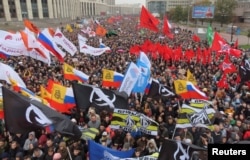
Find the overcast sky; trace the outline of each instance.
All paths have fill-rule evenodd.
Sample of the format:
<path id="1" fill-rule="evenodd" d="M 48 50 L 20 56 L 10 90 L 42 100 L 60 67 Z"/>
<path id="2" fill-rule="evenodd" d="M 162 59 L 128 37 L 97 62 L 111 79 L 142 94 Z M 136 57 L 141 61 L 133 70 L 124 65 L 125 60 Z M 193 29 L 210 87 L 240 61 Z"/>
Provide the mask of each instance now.
<path id="1" fill-rule="evenodd" d="M 116 4 L 127 4 L 140 3 L 144 5 L 145 5 L 145 1 L 147 0 L 115 0 Z"/>

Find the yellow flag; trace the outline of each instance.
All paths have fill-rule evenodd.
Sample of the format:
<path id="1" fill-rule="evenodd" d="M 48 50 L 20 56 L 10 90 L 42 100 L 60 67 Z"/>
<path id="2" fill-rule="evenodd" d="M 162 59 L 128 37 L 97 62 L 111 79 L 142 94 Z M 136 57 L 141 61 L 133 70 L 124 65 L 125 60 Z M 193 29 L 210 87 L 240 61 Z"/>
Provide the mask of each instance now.
<path id="1" fill-rule="evenodd" d="M 66 63 L 64 63 L 63 66 L 63 70 L 64 74 L 74 74 L 73 69 L 74 71 L 74 68 Z"/>
<path id="2" fill-rule="evenodd" d="M 73 30 L 71 26 L 72 25 L 67 24 L 66 26 L 66 30 L 69 32 L 73 32 Z"/>
<path id="3" fill-rule="evenodd" d="M 187 88 L 186 85 L 187 87 L 186 80 L 175 80 L 174 83 L 175 90 L 176 94 L 179 94 L 187 92 Z"/>
<path id="4" fill-rule="evenodd" d="M 44 99 L 50 99 L 51 98 L 51 94 L 42 86 L 40 86 L 40 96 Z"/>
<path id="5" fill-rule="evenodd" d="M 195 85 L 197 85 L 197 82 L 194 76 L 190 71 L 188 68 L 187 75 L 187 81 L 188 81 L 194 84 Z"/>
<path id="6" fill-rule="evenodd" d="M 103 81 L 108 81 L 113 82 L 114 80 L 114 71 L 111 70 L 103 69 Z"/>
<path id="7" fill-rule="evenodd" d="M 61 85 L 55 83 L 54 82 L 53 87 L 51 95 L 52 95 L 51 98 L 52 100 L 58 103 L 63 104 L 64 104 L 64 99 L 66 94 L 67 88 Z"/>

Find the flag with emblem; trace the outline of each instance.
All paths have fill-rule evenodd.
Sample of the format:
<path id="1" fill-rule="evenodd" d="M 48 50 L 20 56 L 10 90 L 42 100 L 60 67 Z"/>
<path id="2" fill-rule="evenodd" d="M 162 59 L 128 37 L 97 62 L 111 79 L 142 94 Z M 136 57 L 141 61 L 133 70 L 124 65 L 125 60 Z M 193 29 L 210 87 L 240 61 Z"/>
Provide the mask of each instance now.
<path id="1" fill-rule="evenodd" d="M 123 109 L 115 109 L 113 113 L 111 122 L 110 127 L 114 129 L 122 129 L 129 132 L 134 131 L 140 131 L 146 134 L 151 135 L 157 135 L 158 127 L 158 123 L 141 113 L 134 111 L 127 110 Z"/>
<path id="2" fill-rule="evenodd" d="M 228 56 L 226 56 L 224 60 L 219 66 L 219 67 L 223 72 L 225 74 L 232 73 L 233 72 L 237 72 L 237 70 L 233 63 L 231 62 Z"/>
<path id="3" fill-rule="evenodd" d="M 6 128 L 9 132 L 14 133 L 18 133 L 25 134 L 29 132 L 48 127 L 52 125 L 55 131 L 60 133 L 64 136 L 69 136 L 73 138 L 79 139 L 82 134 L 76 125 L 72 123 L 70 119 L 63 115 L 35 100 L 23 96 L 8 89 L 4 87 L 2 88 L 3 96 L 3 102 Z"/>
<path id="4" fill-rule="evenodd" d="M 128 107 L 128 103 L 127 99 L 128 97 L 126 93 L 106 89 L 102 89 L 98 87 L 92 85 L 84 84 L 73 83 L 72 88 L 73 86 L 73 91 L 75 96 L 75 100 L 78 108 L 87 110 L 86 109 L 91 106 L 95 106 L 97 111 L 106 110 L 111 112 L 116 108 L 127 109 Z"/>
<path id="5" fill-rule="evenodd" d="M 158 19 L 151 14 L 143 5 L 142 7 L 140 17 L 140 26 L 151 30 L 157 32 L 158 32 L 158 28 L 157 27 L 159 23 L 160 23 Z"/>
<path id="6" fill-rule="evenodd" d="M 189 81 L 195 85 L 197 85 L 197 82 L 194 76 L 190 71 L 188 68 L 187 73 L 187 79 L 185 80 Z"/>
<path id="7" fill-rule="evenodd" d="M 132 149 L 125 151 L 120 151 L 109 148 L 102 145 L 92 140 L 90 140 L 88 141 L 89 159 L 92 160 L 119 160 L 123 158 L 128 158 L 132 157 L 133 153 L 134 153 L 134 149 Z"/>
<path id="8" fill-rule="evenodd" d="M 79 81 L 84 82 L 88 81 L 89 77 L 89 76 L 82 72 L 83 71 L 78 70 L 66 63 L 65 64 L 64 62 L 63 67 L 64 78 L 68 80 L 75 80 Z"/>
<path id="9" fill-rule="evenodd" d="M 229 53 L 230 49 L 231 48 L 229 44 L 227 44 L 226 40 L 222 38 L 218 32 L 215 32 L 214 35 L 214 37 L 211 48 L 213 50 L 211 51 L 216 51 L 220 53 Z"/>
<path id="10" fill-rule="evenodd" d="M 211 109 L 209 106 L 202 107 L 204 106 L 192 106 L 185 104 L 183 104 L 180 111 L 176 124 L 176 128 L 184 128 L 196 126 L 197 127 L 202 127 L 212 129 L 213 127 L 214 117 L 215 111 L 212 107 Z"/>
<path id="11" fill-rule="evenodd" d="M 46 97 L 45 99 L 49 102 L 50 106 L 59 112 L 64 113 L 70 113 L 70 110 L 76 106 L 75 100 L 74 98 L 73 89 L 68 87 L 66 87 L 54 82 L 55 81 L 49 81 L 52 83 L 49 83 L 49 87 L 47 87 L 46 91 L 44 96 Z M 50 96 L 52 97 L 49 97 Z"/>
<path id="12" fill-rule="evenodd" d="M 207 95 L 203 92 L 198 89 L 194 84 L 188 81 L 184 80 L 175 80 L 174 83 L 175 90 L 176 94 L 180 95 L 183 99 L 208 99 Z"/>
<path id="13" fill-rule="evenodd" d="M 102 86 L 107 87 L 112 87 L 119 88 L 121 84 L 124 77 L 124 75 L 115 71 L 110 70 L 106 69 L 101 70 L 103 71 Z"/>
<path id="14" fill-rule="evenodd" d="M 149 89 L 148 96 L 152 98 L 163 97 L 172 97 L 177 95 L 170 89 L 170 88 L 159 83 L 159 81 L 155 79 L 153 79 L 149 82 L 151 83 Z"/>
<path id="15" fill-rule="evenodd" d="M 181 141 L 177 141 L 169 139 L 164 139 L 163 144 L 158 157 L 158 160 L 192 160 L 196 159 L 203 160 L 207 160 L 208 158 L 207 153 L 207 149 L 191 144 L 185 143 Z"/>

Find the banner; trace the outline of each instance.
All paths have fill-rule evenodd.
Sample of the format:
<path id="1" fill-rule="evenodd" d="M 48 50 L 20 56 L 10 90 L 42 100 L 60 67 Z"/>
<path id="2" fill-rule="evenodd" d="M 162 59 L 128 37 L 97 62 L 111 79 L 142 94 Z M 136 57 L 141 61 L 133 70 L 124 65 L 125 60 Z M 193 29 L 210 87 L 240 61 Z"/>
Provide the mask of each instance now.
<path id="1" fill-rule="evenodd" d="M 134 131 L 140 131 L 147 134 L 152 135 L 157 135 L 158 127 L 158 123 L 141 113 L 134 111 L 127 110 L 123 109 L 115 109 L 112 116 L 112 120 L 110 126 L 110 127 L 114 129 L 118 129 L 122 128 L 124 130 L 129 132 Z"/>
<path id="2" fill-rule="evenodd" d="M 101 145 L 91 140 L 88 141 L 89 159 L 92 160 L 120 160 L 122 158 L 127 158 L 132 157 L 133 153 L 134 153 L 134 149 L 133 149 L 126 151 L 120 151 L 111 149 L 107 147 Z"/>
<path id="3" fill-rule="evenodd" d="M 214 11 L 215 7 L 213 6 L 194 6 L 193 9 L 192 14 L 192 18 L 214 18 Z"/>

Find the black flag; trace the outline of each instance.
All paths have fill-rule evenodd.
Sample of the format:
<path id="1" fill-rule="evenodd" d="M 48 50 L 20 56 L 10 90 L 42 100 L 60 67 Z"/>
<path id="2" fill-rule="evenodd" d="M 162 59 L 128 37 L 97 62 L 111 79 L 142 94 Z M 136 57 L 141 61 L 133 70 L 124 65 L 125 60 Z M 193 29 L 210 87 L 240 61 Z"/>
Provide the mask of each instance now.
<path id="1" fill-rule="evenodd" d="M 49 127 L 54 128 L 54 130 L 60 133 L 65 136 L 69 136 L 79 140 L 82 135 L 79 129 L 75 124 L 71 122 L 71 120 L 62 114 L 35 100 L 30 99 L 12 91 L 2 86 L 3 98 L 3 102 L 5 118 L 6 129 L 12 133 L 22 133 L 22 134 L 44 128 Z"/>
<path id="2" fill-rule="evenodd" d="M 171 89 L 166 86 L 164 86 L 158 82 L 159 81 L 153 79 L 150 87 L 148 96 L 152 98 L 159 97 L 173 97 L 177 95 L 175 93 L 171 91 Z"/>
<path id="3" fill-rule="evenodd" d="M 113 111 L 114 108 L 124 109 L 128 109 L 128 97 L 126 93 L 124 92 L 120 92 L 104 89 L 90 85 L 88 85 L 84 84 L 84 85 L 76 83 L 73 83 L 73 89 L 74 95 L 76 102 L 78 108 L 87 110 L 86 109 L 91 106 L 97 107 L 96 108 L 97 110 L 101 110 L 105 109 L 108 111 Z"/>
<path id="4" fill-rule="evenodd" d="M 250 63 L 245 57 L 243 61 L 243 62 L 239 69 L 239 73 L 241 78 L 241 83 L 243 83 L 249 80 L 250 80 Z"/>
<path id="5" fill-rule="evenodd" d="M 173 140 L 164 139 L 164 141 L 161 149 L 159 155 L 158 160 L 191 160 L 195 157 L 199 156 L 200 159 L 205 160 L 207 159 L 207 149 L 191 144 L 185 143 L 181 141 L 177 141 Z"/>

